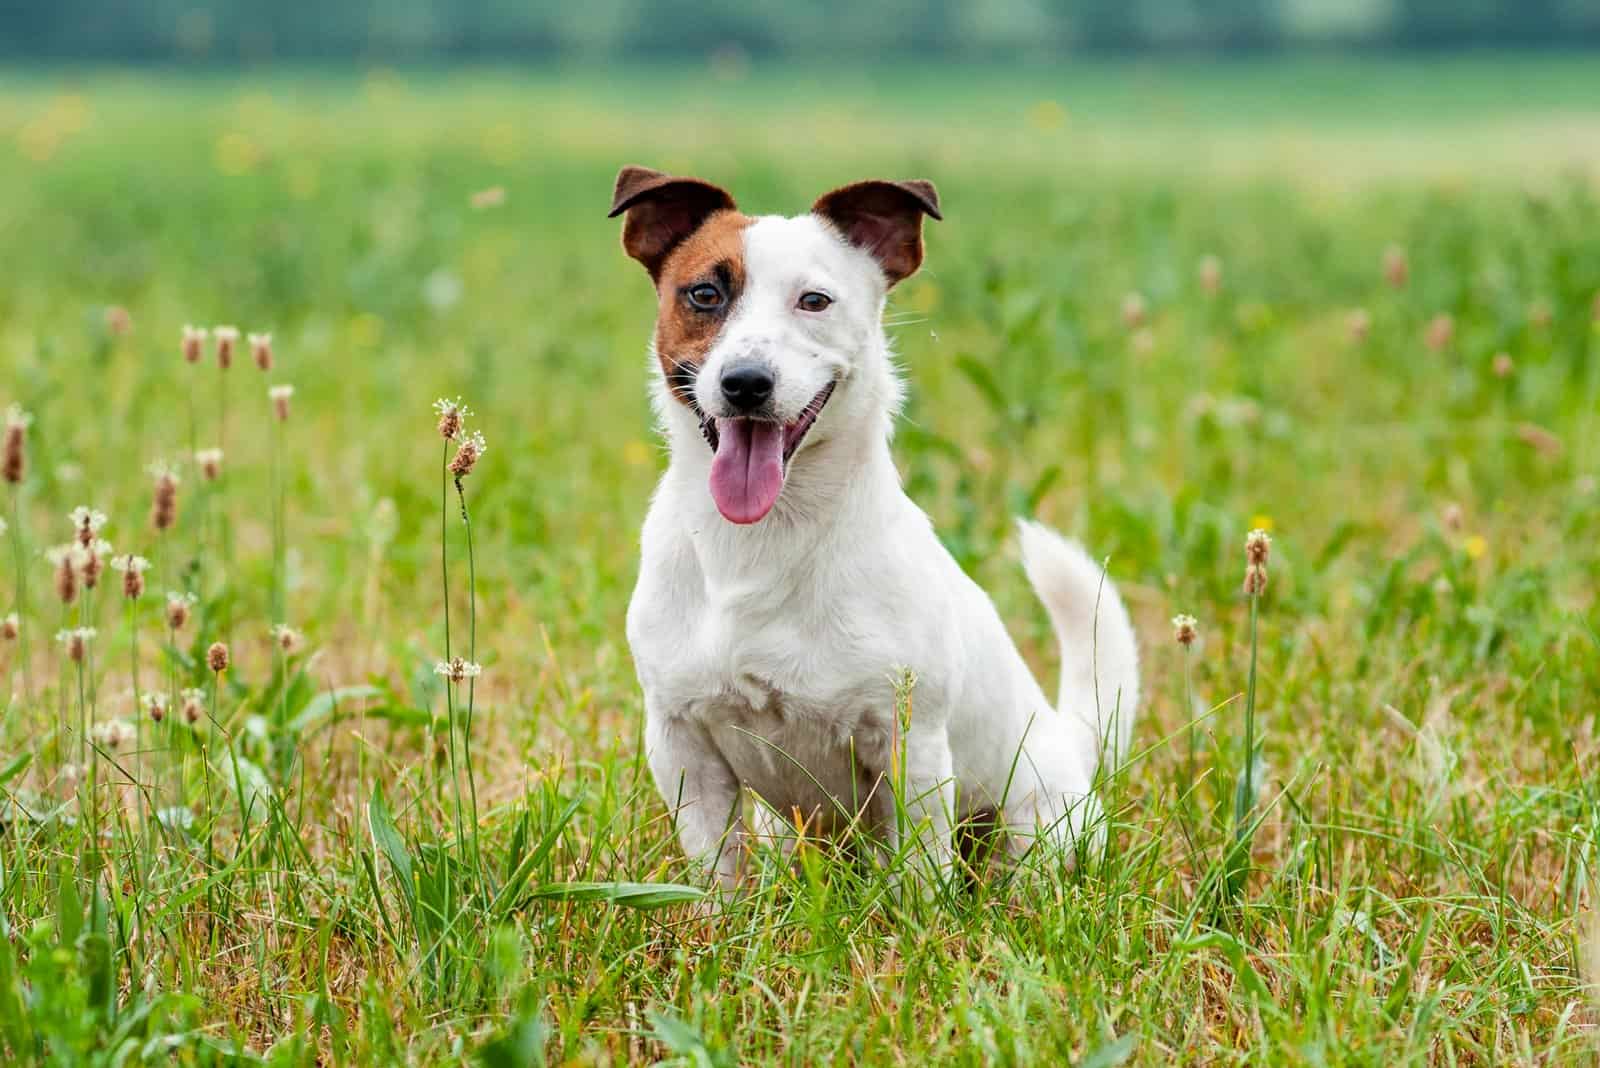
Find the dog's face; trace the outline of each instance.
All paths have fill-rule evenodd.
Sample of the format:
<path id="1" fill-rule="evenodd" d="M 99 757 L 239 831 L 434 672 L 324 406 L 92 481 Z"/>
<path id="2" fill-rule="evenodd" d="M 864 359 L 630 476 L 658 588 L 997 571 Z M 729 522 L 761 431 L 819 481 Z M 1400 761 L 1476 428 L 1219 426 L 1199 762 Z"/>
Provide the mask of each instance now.
<path id="1" fill-rule="evenodd" d="M 623 247 L 651 273 L 660 302 L 653 345 L 666 391 L 697 417 L 713 457 L 708 487 L 722 516 L 735 523 L 757 523 L 775 506 L 792 464 L 802 462 L 805 447 L 827 437 L 829 403 L 845 390 L 863 358 L 882 358 L 876 341 L 886 290 L 916 271 L 922 259 L 922 215 L 940 218 L 937 194 L 929 182 L 860 182 L 823 195 L 807 215 L 751 217 L 739 213 L 730 194 L 709 183 L 629 166 L 618 174 L 611 216 L 626 212 Z"/>

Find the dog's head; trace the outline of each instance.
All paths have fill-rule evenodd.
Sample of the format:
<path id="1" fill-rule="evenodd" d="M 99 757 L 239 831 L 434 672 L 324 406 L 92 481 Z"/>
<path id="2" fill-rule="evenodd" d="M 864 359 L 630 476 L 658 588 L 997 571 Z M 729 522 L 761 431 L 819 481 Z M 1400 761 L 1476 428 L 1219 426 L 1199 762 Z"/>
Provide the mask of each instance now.
<path id="1" fill-rule="evenodd" d="M 826 438 L 830 402 L 841 403 L 864 359 L 886 359 L 878 342 L 884 298 L 889 288 L 915 272 L 923 259 L 922 216 L 941 218 L 936 189 L 928 181 L 865 181 L 839 188 L 819 198 L 808 215 L 751 217 L 740 213 L 728 192 L 698 179 L 669 176 L 641 167 L 624 167 L 617 179 L 610 216 L 625 214 L 623 248 L 650 272 L 660 301 L 653 345 L 668 396 L 697 418 L 712 454 L 708 487 L 722 516 L 735 523 L 756 523 L 774 507 L 790 470 L 809 444 Z"/>

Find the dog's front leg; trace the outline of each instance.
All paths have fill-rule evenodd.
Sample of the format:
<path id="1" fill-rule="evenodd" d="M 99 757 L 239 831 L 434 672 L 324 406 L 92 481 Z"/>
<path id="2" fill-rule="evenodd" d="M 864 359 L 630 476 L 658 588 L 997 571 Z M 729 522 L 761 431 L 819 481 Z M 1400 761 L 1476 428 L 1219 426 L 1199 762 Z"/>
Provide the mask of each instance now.
<path id="1" fill-rule="evenodd" d="M 690 860 L 704 866 L 722 889 L 733 889 L 738 883 L 746 836 L 740 810 L 740 791 L 738 779 L 703 727 L 685 719 L 648 711 L 645 736 L 646 756 L 660 792 L 674 818 L 680 843 Z"/>
<path id="2" fill-rule="evenodd" d="M 905 845 L 905 868 L 920 882 L 919 891 L 926 897 L 949 879 L 953 868 L 956 797 L 952 755 L 947 734 L 943 728 L 913 726 L 901 742 L 890 764 L 890 782 L 894 787 L 883 800 L 893 806 L 887 821 L 880 821 L 889 844 L 895 851 Z"/>

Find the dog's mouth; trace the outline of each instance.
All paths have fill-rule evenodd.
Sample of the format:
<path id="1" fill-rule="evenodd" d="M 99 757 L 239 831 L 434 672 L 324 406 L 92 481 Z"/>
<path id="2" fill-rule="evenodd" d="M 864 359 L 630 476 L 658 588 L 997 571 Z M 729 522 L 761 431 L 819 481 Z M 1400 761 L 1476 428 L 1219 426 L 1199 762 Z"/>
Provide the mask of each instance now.
<path id="1" fill-rule="evenodd" d="M 721 514 L 732 523 L 751 524 L 765 517 L 772 510 L 784 485 L 788 464 L 832 395 L 836 382 L 831 382 L 818 392 L 795 419 L 787 424 L 752 418 L 711 418 L 701 414 L 701 430 L 714 454 L 709 481 L 711 494 Z"/>

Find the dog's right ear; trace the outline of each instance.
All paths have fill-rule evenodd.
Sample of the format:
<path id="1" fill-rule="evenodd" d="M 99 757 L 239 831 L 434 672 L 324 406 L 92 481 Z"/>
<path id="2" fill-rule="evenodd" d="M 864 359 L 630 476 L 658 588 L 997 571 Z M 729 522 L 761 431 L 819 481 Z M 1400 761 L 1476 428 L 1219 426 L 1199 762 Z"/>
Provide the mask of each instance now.
<path id="1" fill-rule="evenodd" d="M 628 254 L 645 266 L 654 281 L 669 253 L 714 213 L 737 208 L 729 192 L 700 179 L 671 176 L 640 166 L 625 166 L 618 173 L 609 218 L 627 212 L 623 230 L 623 247 Z"/>

